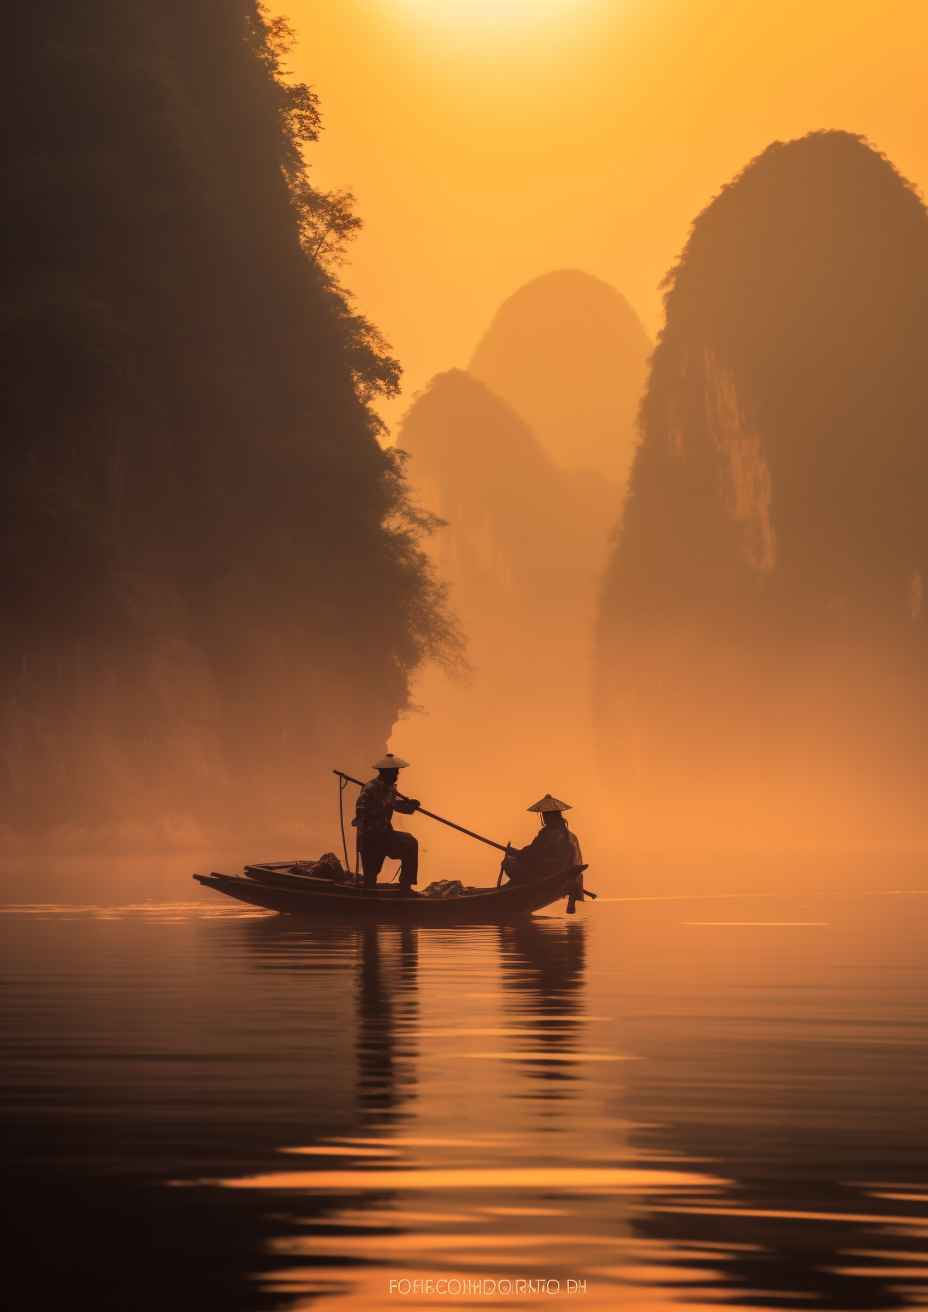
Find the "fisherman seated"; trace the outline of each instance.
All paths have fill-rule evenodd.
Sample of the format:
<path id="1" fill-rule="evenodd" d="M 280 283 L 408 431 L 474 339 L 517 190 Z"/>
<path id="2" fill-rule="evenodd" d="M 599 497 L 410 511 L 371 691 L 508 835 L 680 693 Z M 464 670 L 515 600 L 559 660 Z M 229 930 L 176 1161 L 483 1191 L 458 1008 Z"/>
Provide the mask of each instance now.
<path id="1" fill-rule="evenodd" d="M 358 797 L 354 824 L 358 831 L 358 846 L 364 877 L 365 890 L 374 890 L 384 861 L 388 857 L 401 860 L 400 888 L 408 891 L 417 881 L 418 859 L 418 841 L 412 834 L 394 830 L 391 823 L 394 810 L 409 815 L 420 807 L 418 800 L 401 798 L 397 795 L 396 786 L 399 770 L 409 765 L 400 758 L 389 753 L 373 766 L 378 772 L 377 776 L 365 784 Z"/>
<path id="2" fill-rule="evenodd" d="M 527 809 L 541 815 L 541 827 L 531 843 L 520 849 L 509 846 L 502 867 L 513 883 L 523 883 L 568 871 L 583 864 L 579 843 L 576 837 L 568 828 L 564 813 L 571 806 L 548 794 Z"/>

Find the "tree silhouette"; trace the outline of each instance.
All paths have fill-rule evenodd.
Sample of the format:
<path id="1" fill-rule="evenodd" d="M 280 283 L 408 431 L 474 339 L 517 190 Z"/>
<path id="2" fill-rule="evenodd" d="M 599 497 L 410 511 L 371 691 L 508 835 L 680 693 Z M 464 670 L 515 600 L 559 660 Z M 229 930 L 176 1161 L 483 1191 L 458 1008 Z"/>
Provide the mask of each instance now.
<path id="1" fill-rule="evenodd" d="M 5 383 L 9 416 L 3 537 L 4 689 L 0 711 L 7 747 L 0 787 L 0 821 L 42 832 L 51 824 L 120 824 L 135 816 L 151 838 L 152 816 L 224 832 L 290 832 L 307 811 L 333 750 L 350 759 L 383 743 L 421 661 L 454 653 L 457 636 L 419 542 L 430 521 L 411 505 L 400 458 L 380 446 L 373 397 L 397 390 L 399 367 L 335 276 L 346 242 L 358 226 L 347 195 L 314 189 L 303 153 L 321 130 L 317 96 L 285 76 L 286 25 L 249 0 L 194 0 L 181 8 L 93 0 L 80 7 L 42 0 L 11 15 L 8 48 L 16 53 L 5 86 L 12 155 L 4 305 Z"/>

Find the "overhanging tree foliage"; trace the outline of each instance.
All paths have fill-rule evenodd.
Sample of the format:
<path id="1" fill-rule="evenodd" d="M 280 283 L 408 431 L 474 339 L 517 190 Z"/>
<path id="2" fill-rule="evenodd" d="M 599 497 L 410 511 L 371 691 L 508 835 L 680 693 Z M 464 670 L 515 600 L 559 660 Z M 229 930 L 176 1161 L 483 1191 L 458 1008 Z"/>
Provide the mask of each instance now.
<path id="1" fill-rule="evenodd" d="M 289 823 L 307 805 L 307 784 L 340 742 L 347 755 L 380 746 L 408 696 L 409 677 L 423 659 L 454 657 L 457 636 L 419 543 L 429 521 L 410 504 L 400 460 L 377 441 L 381 424 L 370 402 L 398 387 L 399 366 L 337 279 L 345 244 L 359 224 L 346 193 L 315 190 L 303 154 L 321 129 L 316 94 L 285 77 L 286 26 L 250 0 L 193 0 L 184 6 L 42 0 L 11 15 L 7 47 L 14 55 L 4 87 L 12 135 L 4 309 L 5 381 L 9 412 L 3 550 L 5 772 L 0 789 L 0 817 L 18 827 L 182 814 L 202 825 Z"/>

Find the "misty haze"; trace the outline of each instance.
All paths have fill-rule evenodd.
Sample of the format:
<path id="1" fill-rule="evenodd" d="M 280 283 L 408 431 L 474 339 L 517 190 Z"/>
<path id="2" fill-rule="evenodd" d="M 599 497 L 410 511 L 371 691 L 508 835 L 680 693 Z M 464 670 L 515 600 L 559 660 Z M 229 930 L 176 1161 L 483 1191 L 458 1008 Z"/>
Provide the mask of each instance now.
<path id="1" fill-rule="evenodd" d="M 552 1299 L 630 1312 L 916 1309 L 928 1303 L 926 768 L 928 525 L 928 140 L 921 128 L 928 13 L 904 3 L 606 4 L 601 0 L 341 0 L 337 3 L 34 1 L 7 20 L 8 197 L 4 292 L 5 483 L 0 808 L 3 855 L 3 1109 L 8 1128 L 9 1307 L 244 1311 L 551 1306 Z"/>

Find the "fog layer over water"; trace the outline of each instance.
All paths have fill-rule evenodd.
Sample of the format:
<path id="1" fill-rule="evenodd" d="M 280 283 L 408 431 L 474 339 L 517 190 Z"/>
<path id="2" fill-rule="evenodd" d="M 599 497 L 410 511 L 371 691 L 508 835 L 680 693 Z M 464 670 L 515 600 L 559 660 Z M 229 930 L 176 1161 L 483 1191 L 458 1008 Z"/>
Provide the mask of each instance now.
<path id="1" fill-rule="evenodd" d="M 589 816 L 616 800 L 600 792 L 594 745 L 593 661 L 596 614 L 602 578 L 635 446 L 635 415 L 644 380 L 648 342 L 638 318 L 618 290 L 578 270 L 552 271 L 525 285 L 504 301 L 476 348 L 468 371 L 453 369 L 435 376 L 410 407 L 395 440 L 409 455 L 408 473 L 418 498 L 446 521 L 430 541 L 433 558 L 467 638 L 471 676 L 464 682 L 433 666 L 420 671 L 411 694 L 422 713 L 402 717 L 392 735 L 392 746 L 417 766 L 403 781 L 447 815 L 455 808 L 475 827 L 519 842 L 525 807 L 548 790 L 572 802 Z M 432 854 L 458 873 L 477 857 L 437 833 L 426 834 Z"/>
<path id="2" fill-rule="evenodd" d="M 5 1119 L 12 1135 L 8 1226 L 32 1306 L 52 1307 L 75 1288 L 96 1308 L 337 1306 L 364 1309 L 397 1305 L 391 1279 L 533 1280 L 587 1280 L 583 1306 L 676 1309 L 725 1304 L 735 1307 L 912 1308 L 928 1302 L 928 1165 L 924 1136 L 927 892 L 897 892 L 877 865 L 860 889 L 792 897 L 719 892 L 699 898 L 614 899 L 581 906 L 575 919 L 546 914 L 518 928 L 319 930 L 206 902 L 113 908 L 10 908 L 3 915 L 6 980 L 2 1033 Z M 489 1307 L 540 1301 L 495 1293 L 479 1297 Z"/>

